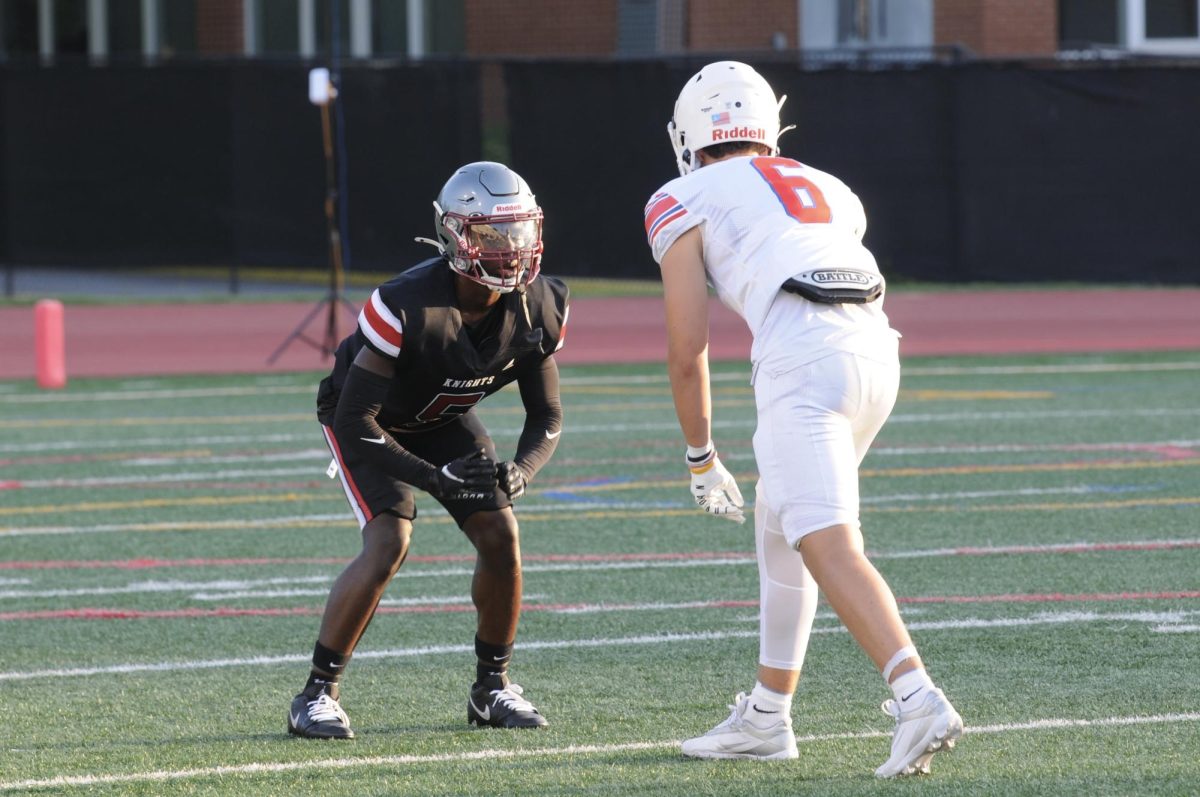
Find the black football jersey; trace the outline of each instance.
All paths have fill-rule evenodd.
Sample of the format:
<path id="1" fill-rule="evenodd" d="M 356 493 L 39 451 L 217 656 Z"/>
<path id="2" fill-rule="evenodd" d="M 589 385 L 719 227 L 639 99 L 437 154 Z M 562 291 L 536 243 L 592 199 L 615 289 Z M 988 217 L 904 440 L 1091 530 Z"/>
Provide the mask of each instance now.
<path id="1" fill-rule="evenodd" d="M 480 401 L 539 365 L 563 345 L 568 312 L 568 288 L 558 279 L 541 275 L 524 289 L 504 294 L 474 331 L 467 328 L 457 306 L 454 273 L 440 257 L 419 264 L 376 288 L 359 314 L 358 329 L 339 344 L 332 373 L 322 382 L 318 395 L 318 415 L 322 423 L 331 424 L 345 375 L 363 345 L 394 361 L 397 370 L 377 422 L 391 433 L 433 429 L 472 409 Z"/>

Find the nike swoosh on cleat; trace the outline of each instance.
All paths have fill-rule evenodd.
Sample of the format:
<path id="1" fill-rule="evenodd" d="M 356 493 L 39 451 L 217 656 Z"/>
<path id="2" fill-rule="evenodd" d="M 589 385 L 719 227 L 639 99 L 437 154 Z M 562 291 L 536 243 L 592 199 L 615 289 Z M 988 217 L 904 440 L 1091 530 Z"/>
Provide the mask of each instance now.
<path id="1" fill-rule="evenodd" d="M 758 708 L 756 704 L 752 704 L 751 708 L 757 713 L 766 714 L 770 714 L 779 713 L 779 710 L 771 711 L 766 711 Z"/>
<path id="2" fill-rule="evenodd" d="M 502 656 L 492 656 L 493 660 L 498 662 L 506 660 L 511 657 L 508 655 L 504 655 Z"/>
<path id="3" fill-rule="evenodd" d="M 290 714 L 290 718 L 291 724 L 293 728 L 299 728 L 299 717 L 302 715 L 296 714 Z"/>
<path id="4" fill-rule="evenodd" d="M 490 720 L 490 706 L 485 705 L 484 709 L 480 710 L 473 701 L 473 699 L 469 697 L 469 702 L 471 706 L 480 718 L 484 721 Z"/>
<path id="5" fill-rule="evenodd" d="M 385 437 L 381 435 L 379 438 L 371 438 L 359 437 L 362 441 L 381 445 L 385 443 Z"/>
<path id="6" fill-rule="evenodd" d="M 919 688 L 908 695 L 901 698 L 901 702 L 906 702 L 915 695 L 922 691 L 923 687 L 919 687 Z"/>
<path id="7" fill-rule="evenodd" d="M 546 430 L 545 434 L 546 438 L 552 440 L 556 438 L 561 434 L 561 429 L 552 433 Z"/>

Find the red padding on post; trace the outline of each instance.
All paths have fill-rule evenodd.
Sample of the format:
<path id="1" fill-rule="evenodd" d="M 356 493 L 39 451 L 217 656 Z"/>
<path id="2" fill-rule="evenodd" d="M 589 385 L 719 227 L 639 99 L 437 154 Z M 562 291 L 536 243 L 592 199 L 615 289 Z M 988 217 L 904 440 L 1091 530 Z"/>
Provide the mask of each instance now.
<path id="1" fill-rule="evenodd" d="M 60 301 L 51 298 L 37 301 L 34 308 L 36 376 L 39 387 L 47 389 L 60 389 L 66 386 L 64 308 Z"/>

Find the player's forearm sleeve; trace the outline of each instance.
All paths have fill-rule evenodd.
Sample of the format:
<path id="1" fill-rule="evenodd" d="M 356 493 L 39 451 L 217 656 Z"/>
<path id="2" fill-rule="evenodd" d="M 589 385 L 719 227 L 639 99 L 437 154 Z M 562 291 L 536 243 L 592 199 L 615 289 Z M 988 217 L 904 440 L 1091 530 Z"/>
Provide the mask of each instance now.
<path id="1" fill-rule="evenodd" d="M 339 398 L 333 428 L 339 444 L 351 448 L 356 455 L 370 464 L 407 483 L 425 489 L 436 479 L 436 469 L 434 465 L 413 454 L 398 444 L 394 438 L 379 425 L 377 419 L 392 381 L 357 365 L 351 365 Z"/>
<path id="2" fill-rule="evenodd" d="M 519 387 L 526 414 L 526 418 L 514 460 L 526 474 L 527 480 L 531 480 L 549 460 L 557 446 L 562 427 L 563 413 L 559 390 L 559 373 L 553 357 L 546 357 L 536 370 L 519 380 Z"/>

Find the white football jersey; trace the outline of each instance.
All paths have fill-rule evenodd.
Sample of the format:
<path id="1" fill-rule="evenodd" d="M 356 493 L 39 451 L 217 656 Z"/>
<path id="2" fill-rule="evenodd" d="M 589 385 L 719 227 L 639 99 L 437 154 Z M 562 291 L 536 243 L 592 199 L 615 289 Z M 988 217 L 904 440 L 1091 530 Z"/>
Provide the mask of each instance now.
<path id="1" fill-rule="evenodd" d="M 787 158 L 745 156 L 712 163 L 667 183 L 647 202 L 644 226 L 655 260 L 661 264 L 664 255 L 682 234 L 700 225 L 707 278 L 721 300 L 744 319 L 754 337 L 753 361 L 784 359 L 791 362 L 809 362 L 834 351 L 850 351 L 868 356 L 895 357 L 898 334 L 889 328 L 882 297 L 868 304 L 820 304 L 779 289 L 792 276 L 817 268 L 850 268 L 879 273 L 875 259 L 861 242 L 867 224 L 861 201 L 839 178 Z"/>

